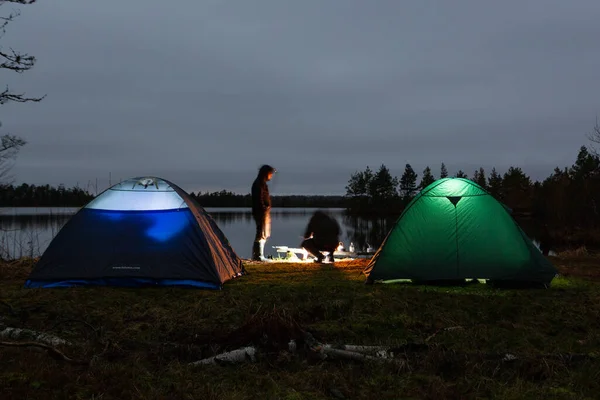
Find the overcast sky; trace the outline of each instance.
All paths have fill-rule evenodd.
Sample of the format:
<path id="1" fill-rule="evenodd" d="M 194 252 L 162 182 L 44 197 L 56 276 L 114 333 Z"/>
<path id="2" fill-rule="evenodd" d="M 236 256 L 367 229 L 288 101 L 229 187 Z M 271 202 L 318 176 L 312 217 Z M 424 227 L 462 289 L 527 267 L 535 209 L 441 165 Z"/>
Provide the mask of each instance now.
<path id="1" fill-rule="evenodd" d="M 189 0 L 174 2 L 151 0 L 114 1 L 44 0 L 21 8 L 22 14 L 8 29 L 0 44 L 37 56 L 38 61 L 33 70 L 20 75 L 1 70 L 0 83 L 31 95 L 48 95 L 41 103 L 9 104 L 0 107 L 1 132 L 23 136 L 29 143 L 22 149 L 13 171 L 17 183 L 81 185 L 98 178 L 99 191 L 107 186 L 109 171 L 114 181 L 140 175 L 157 175 L 171 180 L 189 191 L 224 189 L 247 193 L 261 163 L 272 163 L 279 171 L 271 186 L 272 194 L 297 193 L 343 193 L 351 172 L 384 163 L 399 177 L 408 162 L 420 173 L 429 164 L 438 178 L 440 162 L 445 161 L 451 175 L 461 168 L 471 176 L 477 166 L 504 171 L 511 165 L 520 166 L 534 178 L 546 178 L 555 166 L 572 165 L 579 147 L 585 144 L 600 109 L 600 0 L 465 1 L 334 0 Z M 15 6 L 4 3 L 0 11 L 3 15 Z"/>

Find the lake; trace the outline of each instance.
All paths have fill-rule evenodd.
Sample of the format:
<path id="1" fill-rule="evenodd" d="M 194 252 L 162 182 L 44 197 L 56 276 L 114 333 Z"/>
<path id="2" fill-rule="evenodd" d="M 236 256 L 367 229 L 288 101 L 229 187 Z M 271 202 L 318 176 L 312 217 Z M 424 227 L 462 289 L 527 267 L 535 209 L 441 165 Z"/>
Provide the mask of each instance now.
<path id="1" fill-rule="evenodd" d="M 5 259 L 11 259 L 23 256 L 40 256 L 53 238 L 75 212 L 78 208 L 41 208 L 0 208 L 0 256 Z M 365 250 L 368 245 L 378 248 L 398 217 L 363 218 L 346 216 L 343 209 L 327 209 L 336 218 L 342 228 L 342 240 L 347 247 L 352 242 L 358 250 Z M 243 258 L 250 258 L 255 230 L 254 222 L 249 208 L 205 208 L 210 213 L 229 240 L 237 254 Z M 305 227 L 316 208 L 272 208 L 272 234 L 265 247 L 265 255 L 277 255 L 272 246 L 279 245 L 299 247 Z M 524 230 L 533 238 L 535 237 L 527 227 L 522 225 Z"/>

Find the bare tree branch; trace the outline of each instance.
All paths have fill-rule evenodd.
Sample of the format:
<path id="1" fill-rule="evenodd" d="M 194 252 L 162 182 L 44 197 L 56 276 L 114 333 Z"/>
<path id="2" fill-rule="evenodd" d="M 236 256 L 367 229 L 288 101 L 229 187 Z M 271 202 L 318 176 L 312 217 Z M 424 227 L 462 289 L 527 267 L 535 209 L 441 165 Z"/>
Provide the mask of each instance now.
<path id="1" fill-rule="evenodd" d="M 19 151 L 26 143 L 26 141 L 14 135 L 6 134 L 0 137 L 0 182 L 6 183 L 11 179 L 8 175 L 13 166 L 12 162 L 16 157 Z M 20 53 L 10 48 L 8 52 L 0 45 L 0 70 L 6 70 L 18 73 L 22 73 L 31 69 L 36 64 L 36 58 L 25 53 Z M 39 102 L 47 96 L 37 97 L 31 97 L 27 96 L 23 93 L 16 93 L 11 91 L 7 86 L 4 90 L 0 92 L 0 106 L 9 102 L 25 103 L 23 102 Z M 0 39 L 4 35 L 7 25 L 20 15 L 19 10 L 13 10 L 8 15 L 0 16 Z M 11 3 L 21 5 L 29 5 L 35 3 L 37 0 L 0 0 L 0 7 L 6 3 Z"/>
<path id="2" fill-rule="evenodd" d="M 4 69 L 18 73 L 22 73 L 31 69 L 35 64 L 36 60 L 34 56 L 31 56 L 26 53 L 20 53 L 10 48 L 10 51 L 5 51 L 0 45 L 0 69 Z M 11 92 L 7 86 L 4 91 L 0 92 L 0 105 L 10 102 L 40 102 L 45 96 L 40 97 L 26 97 L 24 93 L 19 94 Z M 0 17 L 0 38 L 4 35 L 7 24 L 20 15 L 19 10 L 14 10 L 8 16 Z M 0 0 L 0 7 L 6 2 L 25 5 L 33 4 L 36 0 Z"/>
<path id="3" fill-rule="evenodd" d="M 13 10 L 12 13 L 5 17 L 0 16 L 0 21 L 2 21 L 0 24 L 0 39 L 4 34 L 6 25 L 20 15 L 20 10 Z M 0 7 L 5 3 L 10 3 L 21 4 L 26 5 L 31 4 L 36 2 L 36 0 L 0 0 Z"/>
<path id="4" fill-rule="evenodd" d="M 59 350 L 54 347 L 48 345 L 43 343 L 35 342 L 14 342 L 0 341 L 0 346 L 15 347 L 34 347 L 43 349 L 47 351 L 48 355 L 55 359 L 67 362 L 71 364 L 80 365 L 89 365 L 91 361 L 73 359 L 67 356 Z"/>
<path id="5" fill-rule="evenodd" d="M 7 2 L 11 3 L 22 4 L 24 4 L 25 5 L 34 3 L 38 0 L 0 0 L 0 5 Z"/>
<path id="6" fill-rule="evenodd" d="M 11 93 L 7 87 L 4 91 L 0 93 L 0 105 L 4 104 L 10 101 L 23 103 L 26 102 L 38 102 L 44 99 L 46 95 L 38 98 L 34 98 L 26 97 L 24 93 L 20 94 Z"/>
<path id="7" fill-rule="evenodd" d="M 20 11 L 17 10 L 12 12 L 12 13 L 5 17 L 0 17 L 0 21 L 2 21 L 0 24 L 0 39 L 5 34 L 6 30 L 6 26 L 11 22 L 17 17 L 20 15 Z"/>
<path id="8" fill-rule="evenodd" d="M 0 160 L 4 158 L 11 158 L 15 156 L 18 152 L 22 146 L 24 146 L 27 142 L 23 139 L 13 135 L 6 134 L 0 137 L 1 142 L 0 143 Z"/>
<path id="9" fill-rule="evenodd" d="M 10 50 L 11 54 L 4 52 L 0 50 L 0 57 L 2 57 L 6 60 L 0 64 L 0 68 L 7 69 L 20 73 L 21 73 L 32 68 L 35 63 L 35 57 L 24 54 L 20 54 L 16 52 L 11 48 Z"/>
<path id="10" fill-rule="evenodd" d="M 598 118 L 596 116 L 596 122 L 592 132 L 587 135 L 588 139 L 593 143 L 595 143 L 600 144 L 600 125 L 598 121 Z M 595 156 L 600 156 L 600 151 L 596 147 L 592 145 L 591 149 Z"/>
<path id="11" fill-rule="evenodd" d="M 27 143 L 24 139 L 8 134 L 6 134 L 0 137 L 0 182 L 9 183 L 12 178 L 9 173 L 13 166 L 13 162 L 21 148 Z"/>

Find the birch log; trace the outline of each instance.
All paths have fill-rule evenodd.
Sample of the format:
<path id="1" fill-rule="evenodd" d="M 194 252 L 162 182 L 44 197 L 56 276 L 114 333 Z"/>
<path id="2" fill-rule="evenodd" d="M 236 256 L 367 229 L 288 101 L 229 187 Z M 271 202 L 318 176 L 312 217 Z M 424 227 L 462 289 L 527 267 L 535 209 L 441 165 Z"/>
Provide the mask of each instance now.
<path id="1" fill-rule="evenodd" d="M 65 345 L 71 345 L 71 343 L 67 341 L 56 336 L 40 332 L 27 329 L 14 328 L 10 327 L 0 327 L 0 339 L 9 339 L 16 340 L 22 339 L 40 342 L 48 344 L 52 346 Z"/>
<path id="2" fill-rule="evenodd" d="M 191 366 L 214 364 L 229 362 L 230 363 L 239 363 L 247 361 L 255 362 L 256 348 L 254 347 L 245 347 L 239 349 L 217 355 L 215 356 L 190 363 Z"/>

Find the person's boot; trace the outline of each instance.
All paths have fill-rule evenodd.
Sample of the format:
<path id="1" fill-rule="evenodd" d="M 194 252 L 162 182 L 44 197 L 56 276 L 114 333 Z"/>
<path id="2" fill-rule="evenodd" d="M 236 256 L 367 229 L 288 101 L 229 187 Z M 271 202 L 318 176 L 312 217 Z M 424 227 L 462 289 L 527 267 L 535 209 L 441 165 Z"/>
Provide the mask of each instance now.
<path id="1" fill-rule="evenodd" d="M 322 264 L 325 258 L 320 251 L 318 252 L 317 253 L 317 258 L 313 261 L 316 263 Z"/>
<path id="2" fill-rule="evenodd" d="M 264 248 L 266 240 L 261 240 L 259 243 L 259 258 L 261 261 L 265 261 L 267 260 L 264 256 Z"/>
<path id="3" fill-rule="evenodd" d="M 332 265 L 335 261 L 334 255 L 334 251 L 331 251 L 328 256 L 330 263 L 332 263 Z"/>

